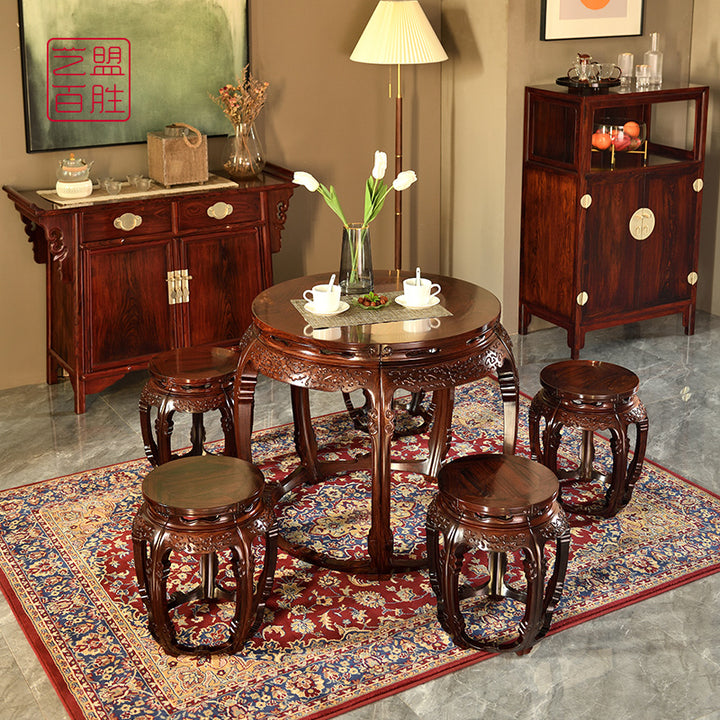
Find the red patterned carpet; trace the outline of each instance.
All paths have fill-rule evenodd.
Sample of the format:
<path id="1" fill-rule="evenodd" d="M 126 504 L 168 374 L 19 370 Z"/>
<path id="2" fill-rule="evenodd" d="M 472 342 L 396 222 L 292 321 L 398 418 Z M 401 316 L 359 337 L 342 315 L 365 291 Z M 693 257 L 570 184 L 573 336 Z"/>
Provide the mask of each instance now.
<path id="1" fill-rule="evenodd" d="M 194 720 L 223 717 L 254 719 L 327 718 L 481 660 L 488 655 L 454 648 L 436 621 L 434 599 L 425 572 L 413 572 L 380 581 L 319 569 L 281 554 L 263 626 L 239 656 L 203 659 L 166 657 L 148 634 L 144 609 L 138 597 L 132 561 L 130 528 L 148 463 L 139 460 L 0 492 L 0 564 L 2 589 L 72 717 Z M 720 499 L 648 461 L 630 505 L 615 518 L 574 526 L 565 591 L 551 633 L 718 571 L 720 555 Z M 346 556 L 358 552 L 368 523 L 367 478 L 362 472 L 309 489 L 284 500 L 279 520 L 282 535 Z M 453 426 L 453 455 L 500 450 L 500 399 L 495 385 L 487 380 L 458 390 Z M 417 475 L 397 474 L 392 494 L 397 547 L 409 553 L 424 553 L 424 510 L 433 492 L 432 483 Z M 255 459 L 270 480 L 291 470 L 296 462 L 289 427 L 258 432 L 255 437 Z M 341 457 L 364 447 L 342 414 L 316 420 L 317 434 L 326 454 Z M 494 627 L 517 613 L 512 602 L 493 604 L 488 613 L 480 600 L 469 599 L 464 607 L 471 625 Z M 218 629 L 204 625 L 200 616 L 190 613 L 177 617 L 181 633 L 192 639 L 214 639 Z M 398 444 L 394 452 L 411 457 L 424 450 L 420 441 L 410 438 Z M 481 553 L 463 570 L 469 581 L 483 576 L 485 570 Z M 527 456 L 526 405 L 523 401 L 518 452 Z M 189 582 L 195 567 L 180 557 L 176 568 Z M 599 441 L 597 463 L 606 461 L 606 442 Z M 531 654 L 518 662 L 533 662 Z"/>

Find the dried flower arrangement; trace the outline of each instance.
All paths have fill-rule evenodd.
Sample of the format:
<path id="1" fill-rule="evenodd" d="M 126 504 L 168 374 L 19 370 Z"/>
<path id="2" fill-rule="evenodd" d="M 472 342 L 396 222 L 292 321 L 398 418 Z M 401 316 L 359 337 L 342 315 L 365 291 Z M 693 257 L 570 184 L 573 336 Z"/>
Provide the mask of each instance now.
<path id="1" fill-rule="evenodd" d="M 266 92 L 269 86 L 268 82 L 260 81 L 253 77 L 249 69 L 249 65 L 246 65 L 240 78 L 236 78 L 237 85 L 228 84 L 219 89 L 219 96 L 210 95 L 211 99 L 221 108 L 226 116 L 234 125 L 245 124 L 252 124 L 259 114 L 264 105 Z"/>

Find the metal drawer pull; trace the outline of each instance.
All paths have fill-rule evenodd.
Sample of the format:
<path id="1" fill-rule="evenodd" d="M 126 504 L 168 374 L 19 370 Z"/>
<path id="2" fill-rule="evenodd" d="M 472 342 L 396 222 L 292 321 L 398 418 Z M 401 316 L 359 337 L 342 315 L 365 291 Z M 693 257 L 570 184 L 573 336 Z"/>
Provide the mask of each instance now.
<path id="1" fill-rule="evenodd" d="M 221 201 L 207 208 L 207 215 L 218 220 L 223 219 L 233 212 L 233 206 Z"/>
<path id="2" fill-rule="evenodd" d="M 142 217 L 131 213 L 124 213 L 124 214 L 114 219 L 113 224 L 115 228 L 127 231 L 139 227 L 142 223 Z"/>

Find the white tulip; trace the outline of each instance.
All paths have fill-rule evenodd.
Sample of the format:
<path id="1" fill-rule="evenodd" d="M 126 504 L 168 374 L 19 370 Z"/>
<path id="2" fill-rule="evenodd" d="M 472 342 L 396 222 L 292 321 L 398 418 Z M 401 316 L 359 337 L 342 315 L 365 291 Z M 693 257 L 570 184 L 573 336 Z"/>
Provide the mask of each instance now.
<path id="1" fill-rule="evenodd" d="M 410 170 L 406 171 L 402 171 L 393 182 L 392 185 L 393 189 L 397 191 L 402 191 L 410 187 L 413 183 L 417 181 L 417 177 L 414 171 Z"/>
<path id="2" fill-rule="evenodd" d="M 374 166 L 372 172 L 372 177 L 378 181 L 384 177 L 387 167 L 387 156 L 385 152 L 379 151 L 375 151 L 375 155 Z"/>
<path id="3" fill-rule="evenodd" d="M 296 171 L 293 176 L 293 183 L 304 186 L 308 190 L 311 192 L 317 191 L 320 185 L 318 181 L 309 173 L 301 171 Z"/>

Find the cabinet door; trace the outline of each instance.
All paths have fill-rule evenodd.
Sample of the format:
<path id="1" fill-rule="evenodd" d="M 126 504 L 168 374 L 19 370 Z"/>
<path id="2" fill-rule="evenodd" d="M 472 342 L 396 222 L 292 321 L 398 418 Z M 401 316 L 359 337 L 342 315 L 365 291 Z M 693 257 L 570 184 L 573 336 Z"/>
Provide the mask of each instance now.
<path id="1" fill-rule="evenodd" d="M 607 317 L 636 309 L 636 283 L 638 260 L 638 242 L 630 235 L 629 224 L 631 216 L 642 204 L 642 184 L 637 177 L 619 174 L 600 173 L 588 183 L 588 192 L 593 200 L 587 209 L 585 218 L 584 247 L 581 256 L 583 264 L 581 276 L 581 291 L 588 293 L 588 300 L 583 309 L 583 320 L 588 321 L 600 321 Z"/>
<path id="2" fill-rule="evenodd" d="M 188 345 L 226 344 L 237 341 L 251 322 L 251 305 L 254 298 L 263 288 L 264 269 L 261 251 L 261 229 L 255 226 L 226 229 L 221 233 L 182 238 L 181 243 L 181 257 L 182 267 L 187 269 L 191 278 L 189 282 L 189 300 L 184 305 L 185 338 Z"/>
<path id="3" fill-rule="evenodd" d="M 700 194 L 693 189 L 693 182 L 698 175 L 697 167 L 678 171 L 669 168 L 646 176 L 646 206 L 653 212 L 655 219 L 654 229 L 645 241 L 638 241 L 638 260 L 641 278 L 637 288 L 638 306 L 642 308 L 660 304 L 667 304 L 690 299 L 692 287 L 688 281 L 688 275 L 695 270 L 695 241 L 696 219 L 700 211 Z"/>
<path id="4" fill-rule="evenodd" d="M 168 304 L 167 271 L 171 268 L 173 239 L 169 238 L 143 241 L 139 239 L 120 245 L 113 243 L 102 243 L 87 246 L 84 254 L 85 272 L 84 322 L 89 366 L 93 371 L 149 358 L 156 353 L 176 346 L 173 308 Z"/>

